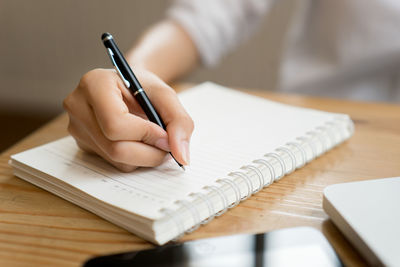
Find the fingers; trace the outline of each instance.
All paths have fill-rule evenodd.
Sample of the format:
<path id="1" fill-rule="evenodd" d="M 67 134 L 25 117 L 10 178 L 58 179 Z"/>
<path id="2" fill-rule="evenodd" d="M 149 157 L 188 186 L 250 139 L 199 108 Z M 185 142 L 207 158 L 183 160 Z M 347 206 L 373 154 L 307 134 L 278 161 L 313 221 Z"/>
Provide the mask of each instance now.
<path id="1" fill-rule="evenodd" d="M 164 159 L 166 152 L 141 142 L 133 141 L 113 141 L 106 138 L 99 127 L 96 123 L 94 116 L 88 105 L 82 105 L 81 108 L 82 113 L 87 114 L 88 118 L 84 120 L 77 120 L 74 116 L 70 116 L 70 123 L 68 129 L 70 133 L 86 151 L 92 151 L 98 154 L 107 160 L 119 169 L 123 166 L 122 170 L 133 169 L 137 166 L 152 167 L 161 164 Z"/>
<path id="2" fill-rule="evenodd" d="M 64 107 L 67 111 L 70 118 L 69 131 L 76 140 L 78 145 L 84 150 L 98 154 L 122 171 L 130 171 L 134 169 L 138 166 L 152 167 L 161 164 L 165 157 L 166 152 L 144 142 L 154 143 L 165 150 L 169 150 L 166 132 L 161 128 L 154 124 L 132 114 L 124 113 L 127 108 L 123 101 L 118 99 L 118 95 L 113 89 L 107 88 L 110 93 L 106 94 L 105 90 L 101 86 L 97 84 L 100 94 L 96 101 L 87 96 L 92 93 L 91 88 L 77 89 L 66 98 L 64 102 Z M 103 108 L 108 112 L 97 115 L 96 111 Z M 112 120 L 118 122 L 116 125 L 104 126 Z M 110 105 L 105 105 L 104 98 L 108 98 Z M 123 106 L 118 106 L 118 103 Z"/>
<path id="3" fill-rule="evenodd" d="M 131 172 L 137 168 L 136 166 L 133 166 L 117 162 L 115 162 L 112 160 L 105 154 L 100 150 L 96 147 L 94 143 L 90 142 L 87 145 L 87 141 L 90 141 L 90 139 L 80 139 L 75 139 L 78 146 L 83 150 L 87 152 L 96 154 L 100 156 L 105 159 L 113 165 L 120 170 L 124 172 Z M 86 143 L 83 142 L 86 141 Z"/>
<path id="4" fill-rule="evenodd" d="M 152 167 L 161 164 L 165 157 L 167 151 L 171 151 L 178 162 L 188 166 L 190 160 L 189 151 L 189 142 L 194 127 L 193 122 L 179 101 L 174 90 L 153 74 L 145 71 L 137 74 L 143 86 L 156 109 L 166 125 L 167 131 L 152 122 L 148 121 L 141 108 L 132 95 L 124 86 L 121 80 L 114 71 L 98 69 L 89 72 L 83 76 L 78 86 L 64 101 L 64 107 L 67 111 L 70 118 L 69 131 L 81 148 L 99 155 L 121 170 L 126 171 L 132 170 L 138 166 Z"/>
<path id="5" fill-rule="evenodd" d="M 103 133 L 109 140 L 116 141 L 126 140 L 139 141 L 158 147 L 164 150 L 169 150 L 167 133 L 160 127 L 153 123 L 136 115 L 130 113 L 129 109 L 123 99 L 120 81 L 119 77 L 115 74 L 112 79 L 103 79 L 104 73 L 98 73 L 102 76 L 95 80 L 91 77 L 90 80 L 91 86 L 84 90 L 85 97 L 92 108 L 96 116 L 96 119 Z"/>
<path id="6" fill-rule="evenodd" d="M 171 152 L 174 156 L 178 162 L 184 165 L 190 165 L 190 151 L 189 147 L 190 139 L 193 129 L 193 122 L 185 118 L 181 118 L 177 117 L 176 119 L 172 120 L 170 124 L 168 124 L 167 129 L 170 137 L 169 139 L 169 143 L 171 150 Z"/>
<path id="7" fill-rule="evenodd" d="M 144 81 L 151 81 L 148 83 L 143 82 L 142 84 L 149 96 L 149 97 L 159 113 L 167 127 L 169 145 L 172 153 L 179 163 L 187 166 L 190 162 L 190 156 L 189 145 L 191 136 L 194 129 L 194 125 L 193 121 L 187 113 L 178 98 L 174 90 L 157 77 L 150 79 L 144 79 Z M 146 75 L 152 75 L 151 73 Z"/>

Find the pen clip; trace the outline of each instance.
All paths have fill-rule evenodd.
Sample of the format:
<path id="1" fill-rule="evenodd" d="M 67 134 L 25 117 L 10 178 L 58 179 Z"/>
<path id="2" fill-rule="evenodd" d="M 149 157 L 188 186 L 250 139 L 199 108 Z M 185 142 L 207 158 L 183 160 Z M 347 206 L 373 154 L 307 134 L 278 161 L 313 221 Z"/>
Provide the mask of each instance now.
<path id="1" fill-rule="evenodd" d="M 127 89 L 128 88 L 129 90 L 130 85 L 129 81 L 125 79 L 118 67 L 115 61 L 113 55 L 114 57 L 114 54 L 110 48 L 107 48 L 107 52 L 110 58 L 115 69 L 121 78 L 124 83 Z"/>

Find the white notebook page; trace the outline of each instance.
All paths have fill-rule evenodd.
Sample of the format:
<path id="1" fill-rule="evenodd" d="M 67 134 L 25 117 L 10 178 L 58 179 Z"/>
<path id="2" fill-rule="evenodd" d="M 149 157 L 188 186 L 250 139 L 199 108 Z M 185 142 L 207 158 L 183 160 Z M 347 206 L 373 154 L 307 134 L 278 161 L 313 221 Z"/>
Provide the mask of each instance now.
<path id="1" fill-rule="evenodd" d="M 13 159 L 37 169 L 74 186 L 98 199 L 136 214 L 155 220 L 165 216 L 159 210 L 163 208 L 169 208 L 176 200 L 183 199 L 193 192 L 197 192 L 217 179 L 221 178 L 280 146 L 300 136 L 304 136 L 306 132 L 334 119 L 339 114 L 334 114 L 284 105 L 251 96 L 210 83 L 206 83 L 180 94 L 180 99 L 195 123 L 195 129 L 191 142 L 191 164 L 186 171 L 180 170 L 172 159 L 157 168 L 142 168 L 128 174 L 120 172 L 98 157 L 89 155 L 79 150 L 71 137 L 63 139 L 13 156 Z"/>

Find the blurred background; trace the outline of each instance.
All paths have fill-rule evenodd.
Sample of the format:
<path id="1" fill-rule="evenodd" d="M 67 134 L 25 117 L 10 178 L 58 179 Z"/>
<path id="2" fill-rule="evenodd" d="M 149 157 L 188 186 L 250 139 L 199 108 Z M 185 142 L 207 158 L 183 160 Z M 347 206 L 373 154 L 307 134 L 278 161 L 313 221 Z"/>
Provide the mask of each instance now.
<path id="1" fill-rule="evenodd" d="M 63 1 L 41 0 L 30 1 L 22 0 L 0 0 L 0 29 L 1 34 L 0 51 L 0 120 L 1 124 L 0 139 L 0 152 L 49 120 L 62 112 L 62 101 L 69 92 L 74 89 L 82 75 L 93 68 L 101 67 L 110 68 L 110 63 L 100 39 L 101 32 L 110 31 L 118 41 L 121 50 L 127 51 L 147 27 L 162 18 L 170 2 L 163 0 L 142 1 L 136 0 L 89 0 L 83 1 L 75 0 Z M 280 57 L 280 48 L 289 19 L 293 0 L 287 0 L 275 5 L 263 22 L 262 30 L 248 42 L 244 44 L 233 54 L 226 57 L 220 65 L 213 69 L 200 69 L 183 80 L 196 83 L 210 80 L 228 86 L 274 90 L 276 83 Z"/>

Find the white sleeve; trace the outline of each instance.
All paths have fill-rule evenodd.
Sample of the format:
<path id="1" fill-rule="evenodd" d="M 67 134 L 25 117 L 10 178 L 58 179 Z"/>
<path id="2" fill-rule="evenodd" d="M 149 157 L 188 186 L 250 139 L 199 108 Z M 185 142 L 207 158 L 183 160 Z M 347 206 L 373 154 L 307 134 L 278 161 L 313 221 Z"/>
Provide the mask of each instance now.
<path id="1" fill-rule="evenodd" d="M 241 42 L 249 37 L 255 30 L 260 23 L 269 6 L 275 0 L 175 0 L 167 12 L 167 17 L 179 23 L 191 37 L 197 48 L 202 62 L 206 66 L 212 66 L 218 63 L 220 58 L 235 48 Z"/>

